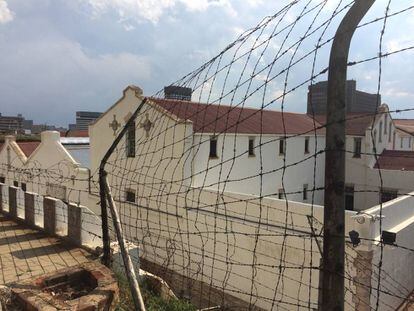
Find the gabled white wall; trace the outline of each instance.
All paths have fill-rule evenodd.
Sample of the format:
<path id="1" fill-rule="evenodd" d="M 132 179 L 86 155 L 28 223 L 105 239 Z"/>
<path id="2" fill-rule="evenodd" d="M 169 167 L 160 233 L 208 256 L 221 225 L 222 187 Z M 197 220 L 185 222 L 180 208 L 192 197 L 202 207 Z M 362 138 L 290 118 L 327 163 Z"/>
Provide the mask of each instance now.
<path id="1" fill-rule="evenodd" d="M 99 167 L 101 160 L 108 150 L 119 133 L 143 99 L 141 90 L 137 87 L 129 86 L 123 92 L 123 96 L 111 107 L 92 124 L 89 127 L 90 144 L 91 164 L 91 172 L 96 172 Z M 114 119 L 114 115 L 120 125 L 118 129 L 115 133 L 110 126 Z"/>
<path id="2" fill-rule="evenodd" d="M 25 155 L 22 151 L 18 145 L 14 136 L 5 136 L 5 142 L 0 152 L 0 176 L 5 177 L 6 179 L 6 183 L 13 186 L 13 181 L 16 180 L 16 170 L 22 168 L 27 159 Z M 10 169 L 15 167 L 16 169 Z"/>

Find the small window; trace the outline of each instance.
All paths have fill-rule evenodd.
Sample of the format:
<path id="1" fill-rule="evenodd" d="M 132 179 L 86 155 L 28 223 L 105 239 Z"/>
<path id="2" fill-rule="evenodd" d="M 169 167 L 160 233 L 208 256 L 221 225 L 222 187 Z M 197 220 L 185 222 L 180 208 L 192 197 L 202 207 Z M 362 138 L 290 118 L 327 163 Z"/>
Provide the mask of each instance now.
<path id="1" fill-rule="evenodd" d="M 310 139 L 309 137 L 305 137 L 304 153 L 307 154 L 309 153 L 309 143 Z"/>
<path id="2" fill-rule="evenodd" d="M 279 141 L 279 153 L 280 155 L 284 155 L 285 153 L 285 146 L 286 144 L 285 139 L 281 138 Z"/>
<path id="3" fill-rule="evenodd" d="M 279 189 L 278 192 L 278 199 L 285 199 L 285 193 L 284 189 Z"/>
<path id="4" fill-rule="evenodd" d="M 373 141 L 372 152 L 375 153 L 376 149 L 377 136 L 377 132 L 378 131 L 374 130 L 373 137 Z"/>
<path id="5" fill-rule="evenodd" d="M 404 139 L 402 136 L 400 139 L 400 147 L 402 150 L 403 147 L 403 143 Z"/>
<path id="6" fill-rule="evenodd" d="M 303 186 L 303 201 L 307 201 L 308 199 L 308 186 L 309 185 L 305 184 Z"/>
<path id="7" fill-rule="evenodd" d="M 13 182 L 14 187 L 19 187 L 19 183 L 16 181 Z"/>
<path id="8" fill-rule="evenodd" d="M 385 136 L 387 134 L 388 122 L 388 115 L 386 114 L 384 118 L 384 132 Z"/>
<path id="9" fill-rule="evenodd" d="M 248 145 L 248 155 L 251 156 L 255 156 L 255 143 L 254 138 L 249 138 Z"/>
<path id="10" fill-rule="evenodd" d="M 128 202 L 135 203 L 135 191 L 131 190 L 126 190 L 125 195 L 127 203 Z"/>
<path id="11" fill-rule="evenodd" d="M 396 133 L 394 130 L 393 135 L 393 148 L 391 149 L 395 150 L 396 146 Z"/>
<path id="12" fill-rule="evenodd" d="M 390 122 L 389 125 L 389 131 L 388 142 L 390 143 L 391 142 L 392 130 L 392 122 Z"/>
<path id="13" fill-rule="evenodd" d="M 349 186 L 345 186 L 345 209 L 348 210 L 354 210 L 354 186 L 352 185 L 347 185 Z"/>
<path id="14" fill-rule="evenodd" d="M 362 139 L 359 137 L 355 137 L 354 140 L 354 158 L 360 158 L 361 156 L 361 145 Z"/>
<path id="15" fill-rule="evenodd" d="M 412 143 L 412 139 L 413 138 L 409 137 L 409 147 L 411 150 Z"/>
<path id="16" fill-rule="evenodd" d="M 27 187 L 26 183 L 21 183 L 21 188 L 25 193 L 27 191 Z"/>
<path id="17" fill-rule="evenodd" d="M 382 120 L 379 124 L 379 143 L 383 142 L 382 141 L 382 136 L 383 134 L 382 132 L 383 128 L 382 130 L 383 125 Z"/>
<path id="18" fill-rule="evenodd" d="M 135 147 L 136 149 L 135 137 L 136 139 L 135 130 L 135 122 L 132 122 L 128 127 L 128 129 L 126 135 L 126 149 L 127 157 L 135 157 L 136 153 Z"/>
<path id="19" fill-rule="evenodd" d="M 4 176 L 0 176 L 0 183 L 6 184 L 5 183 L 5 177 Z"/>
<path id="20" fill-rule="evenodd" d="M 219 157 L 217 155 L 217 138 L 215 137 L 210 137 L 210 146 L 209 157 L 211 158 L 215 158 Z"/>

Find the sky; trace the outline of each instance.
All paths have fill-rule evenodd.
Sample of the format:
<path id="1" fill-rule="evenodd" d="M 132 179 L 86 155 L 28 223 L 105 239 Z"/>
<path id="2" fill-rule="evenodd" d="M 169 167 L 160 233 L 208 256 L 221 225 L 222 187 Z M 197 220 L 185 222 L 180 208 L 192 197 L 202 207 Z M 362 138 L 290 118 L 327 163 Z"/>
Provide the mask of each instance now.
<path id="1" fill-rule="evenodd" d="M 151 95 L 197 68 L 219 53 L 246 30 L 256 25 L 265 17 L 276 13 L 291 1 L 245 0 L 0 0 L 0 112 L 4 115 L 15 115 L 19 113 L 35 122 L 64 126 L 75 121 L 75 110 L 104 111 L 120 98 L 125 87 L 131 84 L 140 86 L 146 95 Z M 382 98 L 392 110 L 414 108 L 414 89 L 413 82 L 414 66 L 412 50 L 382 59 L 381 90 Z M 414 45 L 414 9 L 388 20 L 383 43 L 383 51 L 389 52 Z M 350 60 L 357 60 L 377 55 L 382 22 L 364 27 L 356 34 L 351 47 Z M 377 92 L 379 69 L 377 60 L 349 68 L 348 77 L 356 79 L 358 88 L 373 93 Z M 309 78 L 313 60 L 309 58 L 296 66 L 287 80 L 289 88 L 299 84 Z M 305 112 L 307 83 L 289 96 L 283 108 L 289 111 Z M 273 52 L 283 46 L 284 33 L 274 39 L 266 54 L 253 53 L 250 62 L 256 57 L 264 69 L 271 61 Z M 383 16 L 389 0 L 378 0 L 367 16 L 366 21 Z M 284 93 L 284 79 L 276 80 L 266 90 L 269 101 Z M 282 23 L 291 24 L 304 6 L 312 7 L 312 0 L 302 0 L 302 4 L 284 16 Z M 287 52 L 293 57 L 304 55 L 316 45 L 316 38 L 310 38 L 296 52 L 293 48 Z M 292 42 L 304 35 L 312 20 L 303 20 L 288 37 Z M 317 55 L 316 70 L 326 67 L 329 54 L 329 44 Z M 329 0 L 316 20 L 322 22 L 335 7 L 339 0 Z M 241 64 L 231 69 L 229 81 L 235 84 L 245 73 Z M 394 1 L 390 5 L 390 13 L 414 4 L 412 0 Z M 326 34 L 326 38 L 333 34 L 342 15 L 338 15 Z M 285 69 L 288 63 L 278 59 L 272 71 L 277 72 L 278 68 Z M 258 37 L 257 31 L 249 39 L 251 49 Z M 414 113 L 408 112 L 395 117 L 414 117 Z M 254 73 L 256 69 L 248 67 L 246 72 Z M 280 109 L 281 102 L 269 108 Z M 320 75 L 318 80 L 326 79 L 326 75 Z M 217 80 L 215 86 L 225 82 Z M 231 57 L 222 62 L 231 62 Z M 225 55 L 235 55 L 230 51 Z M 255 79 L 260 80 L 259 74 Z"/>

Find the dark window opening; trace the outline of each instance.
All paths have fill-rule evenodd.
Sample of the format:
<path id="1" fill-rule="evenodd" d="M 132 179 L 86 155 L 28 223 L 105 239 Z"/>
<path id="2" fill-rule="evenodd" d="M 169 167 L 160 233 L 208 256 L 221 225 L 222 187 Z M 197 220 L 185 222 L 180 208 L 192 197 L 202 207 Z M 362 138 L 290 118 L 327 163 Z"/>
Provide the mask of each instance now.
<path id="1" fill-rule="evenodd" d="M 135 137 L 136 139 L 135 130 L 135 122 L 132 122 L 129 126 L 126 135 L 126 143 L 127 143 L 126 147 L 127 157 L 135 157 L 136 153 L 135 148 L 136 148 Z"/>
<path id="2" fill-rule="evenodd" d="M 210 140 L 210 146 L 209 157 L 211 158 L 215 158 L 219 157 L 217 155 L 217 138 L 215 137 L 211 137 Z"/>
<path id="3" fill-rule="evenodd" d="M 383 135 L 382 130 L 382 125 L 383 127 L 382 120 L 379 124 L 379 143 L 383 142 L 382 141 L 382 133 Z"/>
<path id="4" fill-rule="evenodd" d="M 361 156 L 361 151 L 362 139 L 360 138 L 354 138 L 354 157 L 356 158 L 360 158 Z"/>
<path id="5" fill-rule="evenodd" d="M 131 190 L 127 190 L 125 194 L 126 194 L 126 201 L 128 202 L 135 203 L 135 192 Z"/>
<path id="6" fill-rule="evenodd" d="M 14 187 L 19 187 L 19 183 L 16 181 L 13 182 Z"/>
<path id="7" fill-rule="evenodd" d="M 305 143 L 304 150 L 305 154 L 308 154 L 309 152 L 309 141 L 310 141 L 309 137 L 306 137 L 305 139 Z"/>
<path id="8" fill-rule="evenodd" d="M 281 138 L 279 142 L 279 154 L 281 155 L 285 154 L 285 139 L 283 139 Z"/>
<path id="9" fill-rule="evenodd" d="M 396 190 L 382 190 L 380 197 L 380 203 L 384 203 L 394 199 L 397 198 L 398 194 L 398 191 Z"/>
<path id="10" fill-rule="evenodd" d="M 304 185 L 303 186 L 303 201 L 309 200 L 308 199 L 308 185 L 306 184 Z"/>
<path id="11" fill-rule="evenodd" d="M 354 187 L 353 185 L 351 186 L 346 186 L 345 189 L 345 209 L 348 210 L 354 210 Z"/>
<path id="12" fill-rule="evenodd" d="M 285 193 L 284 189 L 279 189 L 278 192 L 278 199 L 285 199 Z"/>
<path id="13" fill-rule="evenodd" d="M 388 142 L 391 142 L 392 126 L 392 124 L 390 121 L 389 128 L 389 133 Z"/>
<path id="14" fill-rule="evenodd" d="M 249 138 L 248 147 L 248 155 L 251 156 L 255 156 L 255 149 L 254 138 Z"/>
<path id="15" fill-rule="evenodd" d="M 21 188 L 25 193 L 27 191 L 27 187 L 26 183 L 21 183 Z"/>
<path id="16" fill-rule="evenodd" d="M 5 177 L 4 176 L 0 176 L 0 183 L 6 184 L 5 183 Z"/>

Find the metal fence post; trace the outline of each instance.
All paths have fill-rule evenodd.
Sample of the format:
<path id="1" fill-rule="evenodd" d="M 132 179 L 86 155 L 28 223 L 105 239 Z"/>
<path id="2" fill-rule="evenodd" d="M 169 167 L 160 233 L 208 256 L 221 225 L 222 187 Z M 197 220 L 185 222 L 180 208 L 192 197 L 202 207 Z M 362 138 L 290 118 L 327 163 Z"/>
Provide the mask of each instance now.
<path id="1" fill-rule="evenodd" d="M 135 111 L 126 123 L 106 153 L 101 161 L 99 171 L 100 202 L 101 208 L 102 228 L 103 250 L 103 255 L 102 262 L 107 266 L 109 266 L 111 262 L 109 228 L 108 221 L 107 202 L 106 198 L 107 198 L 106 192 L 105 181 L 107 174 L 105 170 L 105 166 L 108 160 L 113 153 L 128 129 L 128 128 L 137 117 L 141 109 L 146 102 L 148 98 L 144 98 Z"/>
<path id="2" fill-rule="evenodd" d="M 323 259 L 322 306 L 322 311 L 344 310 L 344 271 L 345 237 L 345 200 L 344 196 L 345 184 L 345 146 L 346 104 L 345 99 L 348 55 L 352 37 L 358 25 L 375 0 L 356 0 L 341 22 L 335 35 L 330 54 L 328 81 L 328 93 L 326 129 L 326 152 L 325 175 L 324 220 Z"/>

